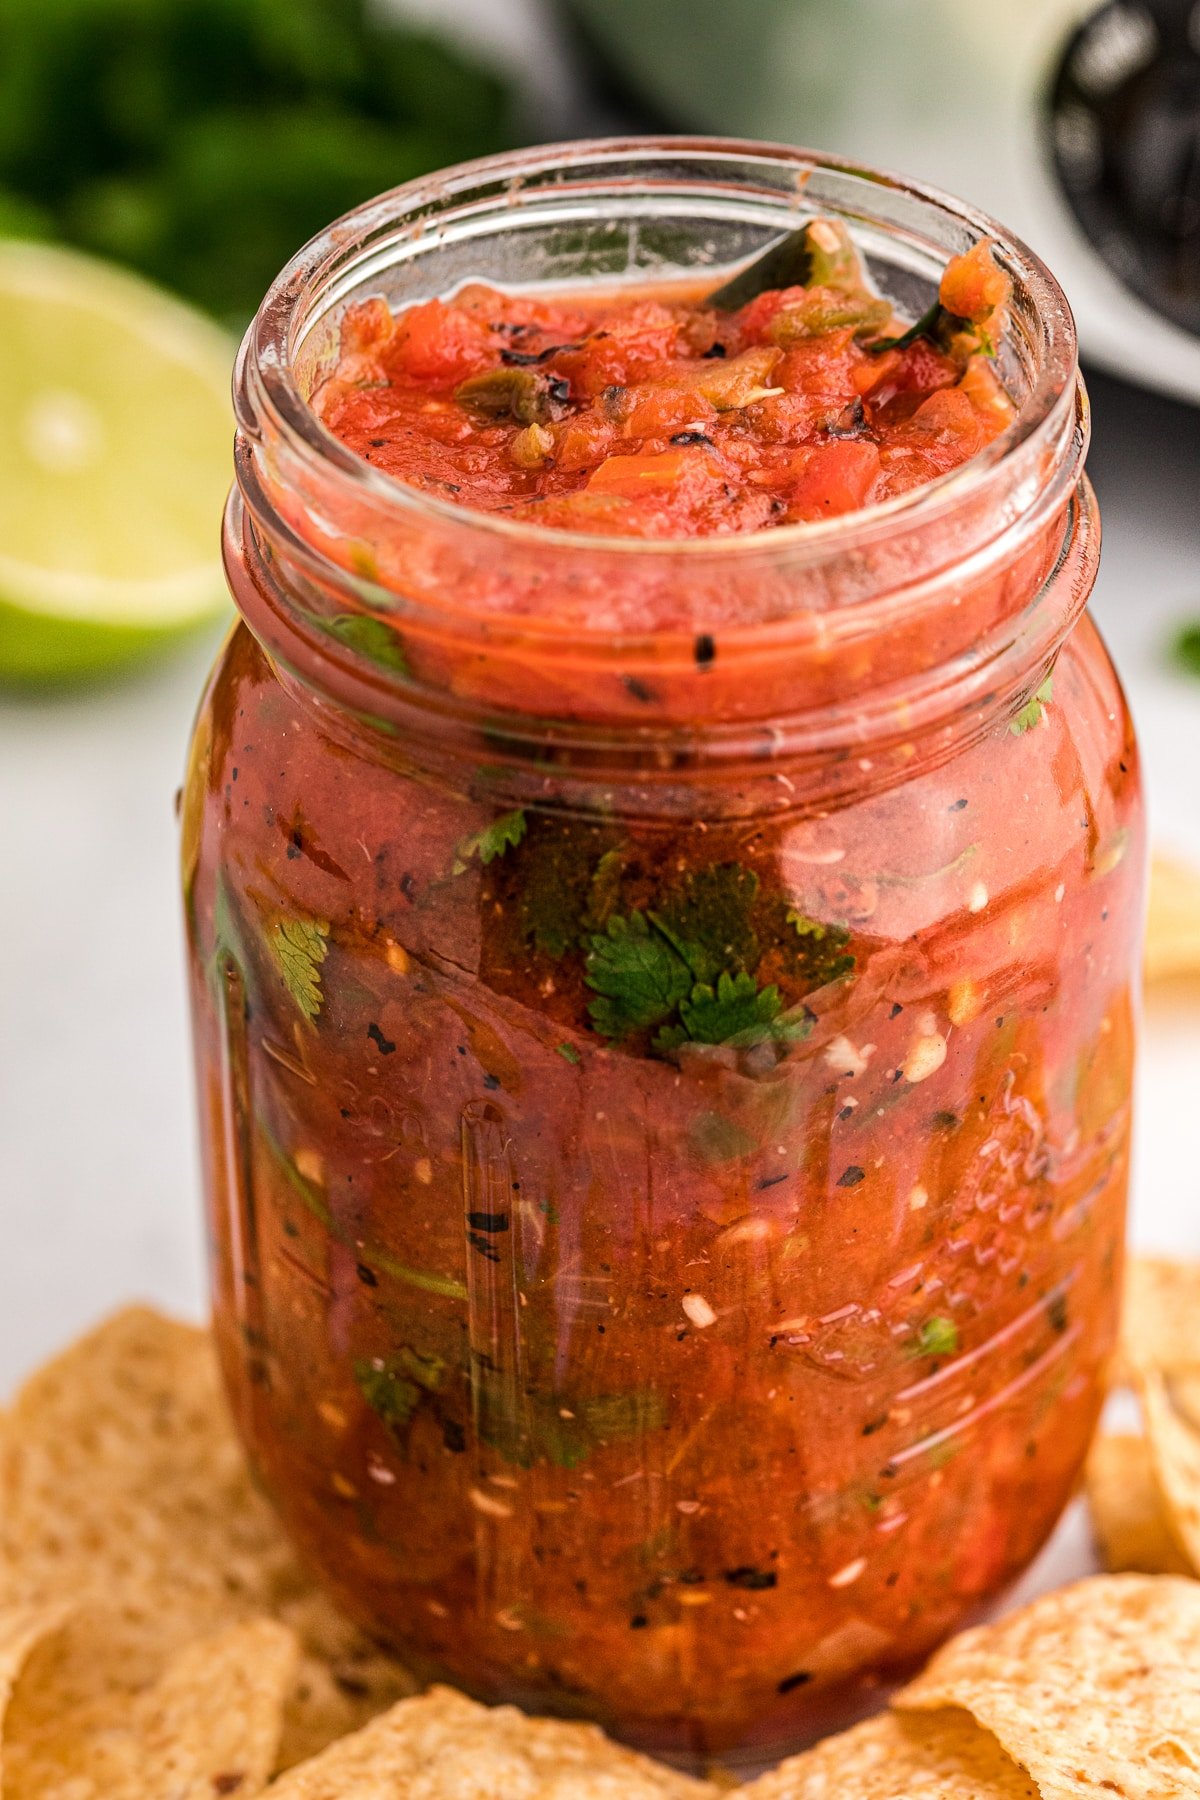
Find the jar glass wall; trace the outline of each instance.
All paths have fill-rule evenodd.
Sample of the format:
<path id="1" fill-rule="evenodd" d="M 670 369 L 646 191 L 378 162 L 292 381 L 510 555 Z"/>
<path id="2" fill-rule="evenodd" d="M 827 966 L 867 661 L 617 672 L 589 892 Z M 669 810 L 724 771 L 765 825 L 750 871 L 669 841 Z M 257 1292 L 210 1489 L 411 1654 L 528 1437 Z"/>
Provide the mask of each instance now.
<path id="1" fill-rule="evenodd" d="M 915 314 L 944 260 L 995 228 L 942 197 L 795 152 L 681 140 L 575 147 L 473 166 L 387 197 L 306 250 L 268 296 L 239 363 L 238 487 L 227 520 L 227 565 L 241 616 L 200 709 L 186 793 L 184 864 L 218 1343 L 244 1440 L 294 1535 L 343 1600 L 414 1664 L 484 1697 L 586 1715 L 661 1753 L 753 1763 L 846 1713 L 1004 1587 L 1040 1546 L 1069 1495 L 1095 1419 L 1114 1328 L 1126 1179 L 1142 856 L 1136 754 L 1120 690 L 1084 608 L 1099 552 L 1070 317 L 1052 280 L 1023 247 L 997 236 L 1016 294 L 1001 366 L 1021 410 L 1016 426 L 953 476 L 853 517 L 728 540 L 640 543 L 521 528 L 386 481 L 326 435 L 303 403 L 331 359 L 345 304 L 377 291 L 399 304 L 474 278 L 574 283 L 663 280 L 734 261 L 806 215 L 845 216 L 885 293 Z"/>

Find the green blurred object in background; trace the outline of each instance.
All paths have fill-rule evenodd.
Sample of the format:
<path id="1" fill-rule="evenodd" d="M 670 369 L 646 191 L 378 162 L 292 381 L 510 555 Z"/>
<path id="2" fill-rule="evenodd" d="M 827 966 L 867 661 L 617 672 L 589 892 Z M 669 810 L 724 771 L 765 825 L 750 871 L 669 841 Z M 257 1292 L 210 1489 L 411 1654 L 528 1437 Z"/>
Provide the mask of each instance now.
<path id="1" fill-rule="evenodd" d="M 228 379 L 234 344 L 202 317 L 102 263 L 14 241 L 48 239 L 126 266 L 240 331 L 280 268 L 311 235 L 370 196 L 449 163 L 501 148 L 514 137 L 513 98 L 507 82 L 432 35 L 374 15 L 363 0 L 0 0 L 0 240 L 0 310 L 0 373 L 7 401 L 0 434 L 0 685 L 46 685 L 110 673 L 174 641 L 227 606 L 218 553 L 220 508 L 230 473 Z"/>
<path id="2" fill-rule="evenodd" d="M 377 18 L 361 0 L 4 0 L 0 8 L 0 234 L 54 237 L 129 265 L 237 326 L 249 319 L 273 276 L 303 242 L 339 214 L 378 192 L 442 165 L 502 147 L 514 136 L 508 84 L 449 45 L 409 27 Z"/>

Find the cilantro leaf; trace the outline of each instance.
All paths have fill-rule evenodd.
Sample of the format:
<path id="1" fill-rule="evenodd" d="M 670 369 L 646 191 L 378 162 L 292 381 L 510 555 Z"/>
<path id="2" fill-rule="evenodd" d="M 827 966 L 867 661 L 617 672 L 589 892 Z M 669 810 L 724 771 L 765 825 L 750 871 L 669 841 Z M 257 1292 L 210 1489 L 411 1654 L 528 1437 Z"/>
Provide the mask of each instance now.
<path id="1" fill-rule="evenodd" d="M 645 914 L 635 912 L 627 917 L 617 915 L 609 919 L 606 934 L 593 935 L 586 961 L 586 982 L 601 997 L 591 1002 L 588 1009 L 595 1029 L 606 1038 L 619 1039 L 664 1021 L 691 990 L 693 983 L 689 967 L 662 934 L 652 930 Z"/>
<path id="2" fill-rule="evenodd" d="M 782 1006 L 777 987 L 759 988 L 753 977 L 743 972 L 733 976 L 724 971 L 714 987 L 698 983 L 680 1007 L 680 1016 L 688 1036 L 693 1042 L 714 1045 L 740 1040 L 752 1041 L 779 1016 Z"/>
<path id="3" fill-rule="evenodd" d="M 655 1035 L 654 1048 L 663 1055 L 689 1042 L 746 1049 L 766 1041 L 793 1042 L 804 1040 L 812 1030 L 814 1016 L 806 1006 L 795 1006 L 784 1013 L 777 987 L 758 988 L 753 978 L 743 973 L 732 978 L 727 972 L 720 977 L 716 989 L 699 983 L 679 1009 L 683 1024 L 665 1026 Z"/>
<path id="4" fill-rule="evenodd" d="M 599 932 L 605 929 L 618 904 L 620 882 L 624 867 L 624 853 L 615 847 L 606 851 L 600 858 L 592 875 L 587 906 L 587 923 Z"/>
<path id="5" fill-rule="evenodd" d="M 957 1327 L 953 1320 L 942 1316 L 933 1316 L 923 1323 L 917 1337 L 914 1354 L 919 1357 L 946 1357 L 954 1354 L 958 1348 L 959 1336 Z"/>
<path id="6" fill-rule="evenodd" d="M 457 845 L 452 871 L 456 875 L 464 873 L 474 857 L 485 866 L 504 855 L 508 849 L 520 844 L 526 829 L 526 816 L 524 810 L 516 809 L 500 816 L 480 831 L 463 838 Z"/>
<path id="7" fill-rule="evenodd" d="M 429 1393 L 439 1391 L 447 1368 L 444 1359 L 431 1352 L 421 1352 L 402 1345 L 397 1360 L 400 1368 L 420 1387 Z"/>
<path id="8" fill-rule="evenodd" d="M 585 932 L 603 929 L 615 905 L 622 864 L 620 852 L 610 848 L 599 854 L 610 837 L 606 830 L 575 821 L 534 815 L 529 822 L 512 888 L 523 937 L 549 956 L 560 958 L 577 945 Z M 601 887 L 612 896 L 606 904 L 597 904 Z"/>
<path id="9" fill-rule="evenodd" d="M 1021 735 L 1040 724 L 1044 718 L 1045 708 L 1051 700 L 1054 676 L 1050 675 L 1018 711 L 1010 722 L 1010 732 L 1014 735 Z"/>
<path id="10" fill-rule="evenodd" d="M 791 947 L 797 959 L 796 971 L 811 993 L 853 970 L 857 959 L 847 948 L 851 935 L 846 927 L 817 920 L 795 908 L 789 908 L 786 917 L 800 944 Z"/>
<path id="11" fill-rule="evenodd" d="M 324 998 L 321 986 L 320 967 L 327 954 L 327 940 L 330 928 L 328 921 L 297 918 L 281 919 L 268 938 L 268 945 L 284 982 L 296 1004 L 307 1019 L 315 1021 L 321 1010 Z"/>
<path id="12" fill-rule="evenodd" d="M 649 1390 L 577 1400 L 552 1395 L 528 1395 L 518 1404 L 519 1418 L 511 1408 L 488 1404 L 500 1396 L 489 1396 L 486 1384 L 482 1394 L 480 1436 L 506 1460 L 525 1469 L 542 1462 L 569 1469 L 578 1466 L 595 1450 L 620 1437 L 636 1437 L 664 1427 L 668 1413 L 662 1396 Z"/>
<path id="13" fill-rule="evenodd" d="M 409 674 L 409 665 L 402 641 L 394 629 L 381 619 L 368 614 L 345 614 L 334 617 L 314 617 L 314 621 L 322 631 L 378 666 L 403 675 Z"/>
<path id="14" fill-rule="evenodd" d="M 421 1399 L 421 1391 L 418 1385 L 393 1366 L 378 1359 L 359 1359 L 353 1365 L 355 1381 L 368 1405 L 390 1431 L 395 1431 L 409 1422 Z"/>
<path id="15" fill-rule="evenodd" d="M 693 1041 L 710 1044 L 721 1044 L 770 1024 L 781 1012 L 781 1001 L 775 985 L 760 990 L 753 977 L 743 972 L 733 976 L 725 972 L 720 975 L 715 990 L 707 984 L 698 984 L 680 1008 L 681 1019 Z"/>
<path id="16" fill-rule="evenodd" d="M 732 862 L 698 871 L 651 916 L 651 920 L 687 964 L 695 981 L 711 985 L 724 970 L 752 968 L 759 956 L 759 944 L 750 922 L 750 914 L 758 893 L 759 879 L 753 871 Z"/>
<path id="17" fill-rule="evenodd" d="M 787 913 L 787 920 L 799 937 L 812 939 L 819 943 L 825 940 L 831 928 L 824 923 L 791 907 Z"/>
<path id="18" fill-rule="evenodd" d="M 394 1436 L 411 1421 L 418 1407 L 427 1396 L 438 1394 L 447 1368 L 444 1360 L 435 1354 L 426 1354 L 403 1345 L 394 1358 L 357 1359 L 353 1366 L 355 1382 L 367 1403 Z"/>

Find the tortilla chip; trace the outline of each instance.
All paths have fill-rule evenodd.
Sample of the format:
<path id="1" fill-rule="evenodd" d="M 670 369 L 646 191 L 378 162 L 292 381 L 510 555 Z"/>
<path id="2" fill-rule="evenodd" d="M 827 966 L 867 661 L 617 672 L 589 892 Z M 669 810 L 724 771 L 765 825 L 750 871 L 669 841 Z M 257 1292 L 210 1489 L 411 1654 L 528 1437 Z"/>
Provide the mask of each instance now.
<path id="1" fill-rule="evenodd" d="M 1139 1390 L 1145 1421 L 1149 1458 L 1162 1500 L 1167 1525 L 1194 1568 L 1200 1567 L 1200 1434 L 1177 1401 L 1174 1391 L 1177 1384 L 1156 1373 L 1147 1373 Z"/>
<path id="2" fill-rule="evenodd" d="M 747 1800 L 879 1800 L 1016 1800 L 1038 1800 L 1036 1788 L 1026 1772 L 1008 1756 L 991 1733 L 984 1730 L 960 1710 L 922 1714 L 885 1714 L 827 1739 L 741 1790 Z"/>
<path id="3" fill-rule="evenodd" d="M 271 1788 L 271 1800 L 715 1800 L 718 1788 L 695 1781 L 609 1741 L 598 1727 L 529 1716 L 512 1707 L 486 1708 L 449 1689 L 435 1688 L 419 1698 L 405 1700 L 357 1734 L 331 1746 L 312 1761 L 292 1769 Z"/>
<path id="4" fill-rule="evenodd" d="M 1175 1374 L 1191 1369 L 1200 1371 L 1200 1263 L 1185 1263 L 1150 1257 L 1133 1257 L 1126 1268 L 1118 1378 L 1127 1382 L 1136 1380 L 1139 1371 L 1150 1369 Z"/>
<path id="5" fill-rule="evenodd" d="M 1189 1369 L 1175 1372 L 1168 1377 L 1170 1396 L 1176 1411 L 1193 1430 L 1200 1432 L 1200 1370 Z"/>
<path id="6" fill-rule="evenodd" d="M 264 1789 L 277 1759 L 285 1700 L 294 1676 L 296 1646 L 292 1633 L 271 1620 L 243 1623 L 181 1650 L 168 1663 L 159 1682 L 137 1695 L 113 1694 L 66 1712 L 46 1698 L 57 1686 L 58 1658 L 35 1651 L 27 1661 L 10 1706 L 5 1729 L 3 1779 L 4 1800 L 168 1800 L 214 1800 L 214 1796 L 235 1793 L 244 1800 Z"/>
<path id="7" fill-rule="evenodd" d="M 1200 871 L 1173 858 L 1156 853 L 1151 865 L 1145 945 L 1144 969 L 1147 981 L 1200 974 Z"/>
<path id="8" fill-rule="evenodd" d="M 316 1755 L 327 1745 L 355 1730 L 403 1697 L 413 1694 L 418 1685 L 401 1665 L 375 1645 L 321 1591 L 311 1588 L 277 1605 L 277 1616 L 294 1630 L 302 1646 L 294 1691 L 286 1713 L 279 1767 L 285 1769 Z"/>
<path id="9" fill-rule="evenodd" d="M 209 1335 L 144 1308 L 129 1308 L 103 1324 L 34 1375 L 14 1400 L 0 1443 L 0 1598 L 31 1603 L 64 1597 L 102 1607 L 112 1616 L 107 1653 L 72 1655 L 62 1678 L 62 1704 L 83 1705 L 113 1689 L 134 1693 L 158 1679 L 169 1655 L 198 1637 L 262 1613 L 285 1619 L 301 1637 L 302 1659 L 285 1727 L 282 1763 L 311 1754 L 415 1689 L 405 1670 L 379 1652 L 325 1601 L 287 1543 L 273 1512 L 253 1486 L 229 1417 Z"/>
<path id="10" fill-rule="evenodd" d="M 966 1631 L 937 1653 L 925 1671 L 892 1701 L 902 1710 L 962 1707 L 995 1736 L 1011 1757 L 1031 1773 L 1044 1800 L 1096 1800 L 1098 1791 L 1132 1800 L 1164 1800 L 1200 1794 L 1200 1583 L 1175 1577 L 1126 1574 L 1094 1577 L 1043 1597 L 1000 1622 Z"/>
<path id="11" fill-rule="evenodd" d="M 1102 1434 L 1092 1444 L 1086 1471 L 1086 1488 L 1094 1534 L 1103 1567 L 1110 1572 L 1190 1575 L 1193 1568 L 1173 1536 L 1145 1438 L 1136 1435 Z"/>
<path id="12" fill-rule="evenodd" d="M 0 1526 L 0 1550 L 21 1586 L 78 1594 L 81 1580 L 105 1597 L 115 1590 L 170 1599 L 181 1615 L 264 1610 L 286 1574 L 287 1552 L 264 1504 L 254 1492 L 226 1417 L 211 1349 L 205 1334 L 142 1309 L 129 1309 L 102 1325 L 33 1376 L 12 1404 L 4 1446 L 6 1504 Z"/>
<path id="13" fill-rule="evenodd" d="M 0 1607 L 0 1786 L 6 1789 L 3 1740 L 11 1701 L 23 1669 L 40 1644 L 57 1634 L 71 1614 L 69 1605 Z"/>

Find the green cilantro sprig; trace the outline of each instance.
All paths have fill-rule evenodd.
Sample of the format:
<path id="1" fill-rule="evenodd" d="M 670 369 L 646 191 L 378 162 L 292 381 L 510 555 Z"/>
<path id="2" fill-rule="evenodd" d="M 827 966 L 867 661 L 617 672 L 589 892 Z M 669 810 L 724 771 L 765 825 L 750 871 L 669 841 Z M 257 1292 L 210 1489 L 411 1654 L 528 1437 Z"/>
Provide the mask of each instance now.
<path id="1" fill-rule="evenodd" d="M 761 987 L 750 972 L 722 970 L 714 984 L 693 979 L 695 968 L 711 966 L 709 949 L 698 941 L 666 937 L 658 915 L 636 912 L 610 919 L 606 934 L 594 936 L 586 962 L 586 981 L 600 996 L 588 1006 L 593 1025 L 601 1035 L 618 1041 L 659 1025 L 653 1044 L 660 1053 L 670 1053 L 686 1043 L 748 1047 L 767 1038 L 797 1039 L 811 1030 L 811 1018 L 803 1011 L 785 1016 L 777 986 Z"/>
<path id="2" fill-rule="evenodd" d="M 1053 689 L 1053 676 L 1050 675 L 1018 711 L 1010 722 L 1010 732 L 1014 735 L 1022 735 L 1042 722 L 1046 708 L 1051 701 Z"/>
<path id="3" fill-rule="evenodd" d="M 355 1382 L 367 1403 L 389 1430 L 395 1433 L 408 1424 L 425 1396 L 437 1393 L 441 1387 L 446 1369 L 444 1360 L 434 1354 L 425 1354 L 403 1346 L 393 1359 L 360 1359 L 354 1363 Z"/>
<path id="4" fill-rule="evenodd" d="M 687 1044 L 749 1048 L 761 1043 L 796 1041 L 811 1032 L 814 1016 L 803 1000 L 851 971 L 855 963 L 847 928 L 798 912 L 778 890 L 763 892 L 755 869 L 732 860 L 683 873 L 663 870 L 656 855 L 616 837 L 611 823 L 536 812 L 504 814 L 485 832 L 461 841 L 454 867 L 459 874 L 475 859 L 489 868 L 487 917 L 506 965 L 532 954 L 566 964 L 554 977 L 554 991 L 568 997 L 580 976 L 590 995 L 585 1002 L 591 1026 L 599 1037 L 667 1057 Z"/>
<path id="5" fill-rule="evenodd" d="M 751 924 L 751 911 L 758 896 L 759 882 L 756 873 L 737 864 L 721 864 L 692 874 L 680 889 L 649 915 L 655 927 L 686 964 L 696 982 L 711 985 L 723 971 L 752 969 L 759 957 L 759 942 Z"/>
<path id="6" fill-rule="evenodd" d="M 525 1469 L 544 1462 L 565 1469 L 575 1468 L 613 1440 L 631 1437 L 640 1439 L 665 1427 L 668 1409 L 662 1396 L 650 1390 L 582 1398 L 526 1393 L 514 1407 L 498 1381 L 484 1372 L 478 1379 L 479 1437 L 508 1462 Z"/>
<path id="7" fill-rule="evenodd" d="M 751 1043 L 768 1034 L 783 1009 L 777 987 L 759 988 L 753 977 L 743 972 L 733 976 L 726 971 L 719 976 L 715 989 L 707 984 L 697 984 L 679 1007 L 681 1025 L 662 1029 L 654 1043 L 661 1050 L 675 1049 L 688 1041 L 710 1045 Z"/>
<path id="8" fill-rule="evenodd" d="M 325 919 L 283 918 L 274 927 L 267 941 L 273 958 L 287 988 L 299 1009 L 310 1022 L 315 1022 L 323 1005 L 320 968 L 326 957 L 330 925 Z"/>
<path id="9" fill-rule="evenodd" d="M 796 948 L 799 961 L 798 974 L 802 976 L 809 991 L 815 991 L 851 972 L 855 965 L 855 956 L 849 951 L 850 933 L 845 926 L 819 921 L 795 908 L 788 908 L 786 918 L 800 944 Z"/>
<path id="10" fill-rule="evenodd" d="M 714 1045 L 738 1039 L 773 1024 L 783 1008 L 776 986 L 759 988 L 753 977 L 743 972 L 733 976 L 725 972 L 720 975 L 715 989 L 707 984 L 698 984 L 680 1008 L 683 1025 L 692 1041 Z"/>
<path id="11" fill-rule="evenodd" d="M 410 669 L 403 642 L 395 630 L 383 620 L 369 614 L 343 614 L 332 617 L 311 616 L 315 625 L 323 632 L 377 666 L 399 675 L 409 675 Z"/>
<path id="12" fill-rule="evenodd" d="M 947 1357 L 956 1353 L 959 1343 L 959 1333 L 954 1321 L 944 1316 L 932 1316 L 923 1323 L 918 1333 L 913 1353 L 918 1357 Z"/>
<path id="13" fill-rule="evenodd" d="M 605 934 L 593 936 L 586 962 L 586 980 L 599 997 L 590 1003 L 588 1011 L 595 1027 L 604 1037 L 619 1040 L 664 1022 L 690 993 L 694 982 L 686 962 L 643 912 L 636 912 L 626 917 L 618 915 L 610 919 Z"/>
<path id="14" fill-rule="evenodd" d="M 526 816 L 523 810 L 517 809 L 501 815 L 480 831 L 463 838 L 457 845 L 452 871 L 455 876 L 464 873 L 475 858 L 485 867 L 522 842 L 526 829 Z"/>
<path id="15" fill-rule="evenodd" d="M 430 29 L 364 0 L 18 0 L 0 4 L 0 69 L 4 98 L 0 151 L 0 227 L 7 235 L 53 235 L 98 255 L 126 263 L 241 329 L 292 249 L 349 208 L 400 182 L 516 142 L 513 83 L 456 45 L 429 8 Z"/>
<path id="16" fill-rule="evenodd" d="M 570 1470 L 614 1440 L 625 1437 L 641 1438 L 665 1427 L 668 1411 L 662 1395 L 648 1390 L 580 1398 L 526 1391 L 515 1396 L 500 1373 L 480 1367 L 474 1375 L 478 1436 L 507 1462 L 526 1469 L 542 1462 Z M 441 1357 L 402 1346 L 394 1357 L 356 1360 L 353 1366 L 355 1382 L 366 1403 L 377 1416 L 402 1451 L 407 1448 L 408 1429 L 420 1410 L 433 1415 L 460 1451 L 464 1446 L 462 1427 L 454 1421 L 450 1388 L 452 1371 Z"/>

